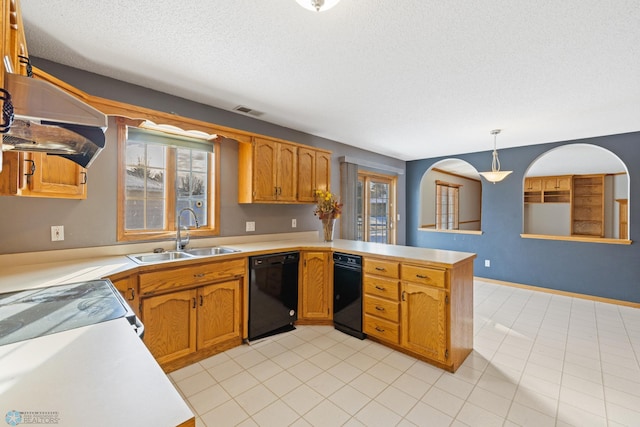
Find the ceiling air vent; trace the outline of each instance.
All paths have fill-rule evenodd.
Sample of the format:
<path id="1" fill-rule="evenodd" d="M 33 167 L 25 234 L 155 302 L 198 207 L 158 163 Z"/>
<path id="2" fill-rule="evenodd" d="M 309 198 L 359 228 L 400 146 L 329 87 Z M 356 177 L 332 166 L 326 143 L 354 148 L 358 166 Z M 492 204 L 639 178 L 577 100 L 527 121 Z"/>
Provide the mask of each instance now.
<path id="1" fill-rule="evenodd" d="M 264 114 L 264 113 L 254 110 L 248 107 L 242 106 L 241 105 L 236 107 L 232 110 L 239 112 L 257 117 L 258 117 Z"/>

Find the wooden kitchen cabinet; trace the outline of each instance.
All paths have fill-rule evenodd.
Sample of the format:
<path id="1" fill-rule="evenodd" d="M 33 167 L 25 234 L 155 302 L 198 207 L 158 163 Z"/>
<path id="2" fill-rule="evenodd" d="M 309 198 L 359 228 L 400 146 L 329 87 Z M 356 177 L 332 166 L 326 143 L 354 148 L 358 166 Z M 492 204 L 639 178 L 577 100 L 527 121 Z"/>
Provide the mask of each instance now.
<path id="1" fill-rule="evenodd" d="M 298 201 L 307 202 L 316 202 L 316 191 L 320 190 L 325 191 L 330 191 L 330 166 L 331 156 L 330 152 L 319 150 L 312 148 L 298 147 L 298 181 L 297 185 L 298 193 Z"/>
<path id="2" fill-rule="evenodd" d="M 297 193 L 297 146 L 286 142 L 254 137 L 252 144 L 248 147 L 244 144 L 239 144 L 239 169 L 246 169 L 239 172 L 240 176 L 250 175 L 246 182 L 239 182 L 239 203 L 256 202 L 295 202 Z"/>
<path id="3" fill-rule="evenodd" d="M 239 279 L 210 285 L 198 289 L 197 339 L 197 348 L 200 349 L 214 346 L 225 341 L 241 338 L 241 284 Z"/>
<path id="4" fill-rule="evenodd" d="M 331 324 L 332 320 L 333 297 L 332 262 L 331 252 L 327 251 L 303 251 L 301 254 L 301 282 L 299 296 L 299 308 L 298 323 L 304 324 L 307 321 L 313 321 L 314 325 L 322 323 Z"/>
<path id="5" fill-rule="evenodd" d="M 315 189 L 329 189 L 331 153 L 327 151 L 282 140 L 265 138 L 254 136 L 251 143 L 239 143 L 238 160 L 238 203 L 315 203 Z"/>
<path id="6" fill-rule="evenodd" d="M 400 344 L 400 313 L 399 290 L 399 263 L 395 261 L 366 257 L 363 261 L 363 333 L 396 345 Z"/>
<path id="7" fill-rule="evenodd" d="M 420 354 L 431 359 L 444 363 L 448 355 L 446 338 L 447 320 L 446 312 L 447 292 L 442 289 L 406 282 L 402 282 L 402 346 L 406 349 Z"/>
<path id="8" fill-rule="evenodd" d="M 86 170 L 79 165 L 67 159 L 58 156 L 32 152 L 4 152 L 3 157 L 3 167 L 0 176 L 0 195 L 8 195 L 34 197 L 78 199 L 87 199 L 86 184 L 87 177 Z"/>
<path id="9" fill-rule="evenodd" d="M 243 297 L 245 293 L 245 284 L 246 258 L 225 261 L 191 264 L 170 268 L 164 267 L 143 272 L 138 275 L 141 303 L 142 322 L 145 326 L 144 342 L 156 359 L 166 372 L 173 371 L 196 361 L 241 344 L 243 333 Z"/>
<path id="10" fill-rule="evenodd" d="M 473 259 L 454 265 L 444 265 L 369 257 L 363 259 L 363 290 L 363 318 L 364 332 L 372 339 L 453 372 L 458 368 L 473 348 Z"/>
<path id="11" fill-rule="evenodd" d="M 143 323 L 145 327 L 144 342 L 156 360 L 161 366 L 168 363 L 189 355 L 196 351 L 197 295 L 197 290 L 192 289 L 188 290 L 178 291 L 143 299 L 142 306 Z"/>
<path id="12" fill-rule="evenodd" d="M 115 287 L 126 301 L 138 318 L 142 319 L 140 308 L 140 302 L 138 284 L 138 278 L 137 274 L 123 275 L 118 274 L 108 277 Z"/>

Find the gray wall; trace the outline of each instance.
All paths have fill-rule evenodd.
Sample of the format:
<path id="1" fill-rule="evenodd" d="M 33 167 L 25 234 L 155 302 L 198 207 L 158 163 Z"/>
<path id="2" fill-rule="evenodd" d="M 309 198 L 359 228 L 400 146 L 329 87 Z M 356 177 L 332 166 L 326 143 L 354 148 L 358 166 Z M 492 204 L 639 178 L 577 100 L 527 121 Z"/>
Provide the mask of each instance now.
<path id="1" fill-rule="evenodd" d="M 25 198 L 6 196 L 0 198 L 0 254 L 112 245 L 116 243 L 116 182 L 117 160 L 115 129 L 111 125 L 107 132 L 107 146 L 88 170 L 88 195 L 86 200 L 66 200 Z M 70 84 L 90 94 L 221 125 L 292 141 L 333 151 L 331 187 L 334 192 L 340 192 L 340 157 L 346 156 L 405 170 L 405 162 L 304 133 L 265 122 L 239 114 L 215 108 L 166 94 L 36 58 L 32 58 L 34 65 Z M 321 230 L 320 222 L 313 214 L 313 205 L 242 205 L 237 203 L 237 179 L 238 147 L 236 141 L 225 141 L 221 147 L 221 236 Z M 403 220 L 398 223 L 398 244 L 405 244 L 405 175 L 398 175 L 398 212 Z M 65 240 L 61 242 L 50 242 L 50 229 L 51 225 L 64 225 Z M 256 232 L 245 233 L 245 221 L 256 221 Z M 297 218 L 297 228 L 291 228 L 291 218 Z"/>
<path id="2" fill-rule="evenodd" d="M 429 167 L 443 158 L 425 159 L 407 163 L 407 245 L 475 252 L 478 256 L 474 265 L 474 272 L 476 276 L 584 294 L 635 302 L 640 302 L 640 246 L 636 243 L 625 245 L 530 239 L 521 239 L 523 211 L 522 194 L 525 171 L 536 158 L 549 149 L 562 145 L 579 142 L 602 146 L 617 155 L 626 165 L 629 172 L 630 197 L 629 238 L 636 241 L 640 238 L 640 198 L 636 197 L 640 182 L 640 132 L 631 133 L 499 150 L 499 155 L 504 170 L 514 170 L 503 182 L 494 185 L 483 180 L 482 201 L 482 235 L 467 235 L 417 231 L 419 220 L 420 180 Z M 492 154 L 488 151 L 455 156 L 468 162 L 478 170 L 487 170 Z M 486 259 L 491 259 L 491 268 L 483 267 Z"/>

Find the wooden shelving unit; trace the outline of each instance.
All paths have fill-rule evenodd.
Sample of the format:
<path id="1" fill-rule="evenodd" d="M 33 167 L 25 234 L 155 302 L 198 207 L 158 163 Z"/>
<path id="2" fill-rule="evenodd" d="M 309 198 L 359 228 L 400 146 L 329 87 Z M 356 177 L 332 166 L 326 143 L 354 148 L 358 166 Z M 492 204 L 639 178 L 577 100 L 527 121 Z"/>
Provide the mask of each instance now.
<path id="1" fill-rule="evenodd" d="M 562 176 L 529 177 L 525 179 L 524 196 L 524 204 L 537 203 L 571 203 L 571 197 L 572 175 L 566 175 Z"/>
<path id="2" fill-rule="evenodd" d="M 573 188 L 571 204 L 571 234 L 575 236 L 604 237 L 604 175 L 582 175 L 573 177 Z"/>

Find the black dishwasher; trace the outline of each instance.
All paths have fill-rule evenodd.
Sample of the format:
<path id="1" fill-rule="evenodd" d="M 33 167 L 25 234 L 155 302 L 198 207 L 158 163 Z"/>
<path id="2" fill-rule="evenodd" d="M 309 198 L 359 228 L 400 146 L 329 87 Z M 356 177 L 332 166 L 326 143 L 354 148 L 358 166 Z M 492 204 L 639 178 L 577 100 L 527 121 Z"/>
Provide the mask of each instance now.
<path id="1" fill-rule="evenodd" d="M 339 253 L 333 253 L 334 269 L 334 327 L 338 330 L 363 340 L 366 336 L 362 331 L 362 257 L 354 255 Z"/>
<path id="2" fill-rule="evenodd" d="M 298 274 L 299 252 L 288 252 L 249 257 L 250 274 L 249 295 L 248 340 L 254 340 L 294 329 L 293 323 L 297 318 L 298 292 Z"/>

